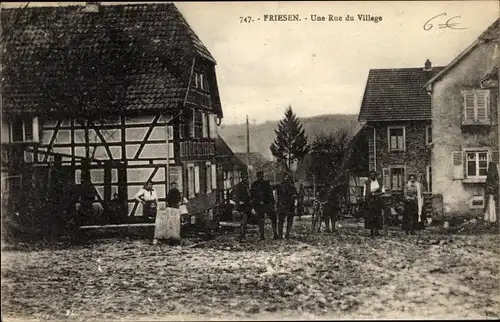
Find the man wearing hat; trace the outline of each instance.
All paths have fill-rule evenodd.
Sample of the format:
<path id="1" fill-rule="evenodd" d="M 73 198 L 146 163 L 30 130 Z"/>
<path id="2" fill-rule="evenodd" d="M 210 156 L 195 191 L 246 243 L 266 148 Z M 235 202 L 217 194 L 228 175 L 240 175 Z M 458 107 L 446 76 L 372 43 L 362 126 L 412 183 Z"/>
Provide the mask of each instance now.
<path id="1" fill-rule="evenodd" d="M 251 197 L 253 209 L 256 213 L 258 220 L 260 236 L 261 241 L 265 239 L 264 234 L 265 213 L 270 218 L 272 226 L 274 240 L 278 238 L 277 229 L 277 222 L 276 213 L 274 210 L 274 204 L 275 202 L 271 186 L 269 182 L 263 178 L 263 171 L 256 172 L 257 180 L 252 183 L 251 190 Z"/>
<path id="2" fill-rule="evenodd" d="M 240 213 L 241 217 L 241 234 L 240 236 L 243 241 L 246 237 L 246 230 L 248 222 L 248 218 L 250 213 L 251 207 L 249 190 L 248 175 L 245 173 L 243 173 L 241 182 L 236 185 L 235 190 L 235 196 L 236 210 Z"/>
<path id="3" fill-rule="evenodd" d="M 297 196 L 297 191 L 290 173 L 285 172 L 283 181 L 279 184 L 277 192 L 278 192 L 278 211 L 279 215 L 278 228 L 278 238 L 282 238 L 283 234 L 284 222 L 286 218 L 287 224 L 285 238 L 289 238 L 293 222 L 294 212 L 294 204 L 296 200 Z"/>

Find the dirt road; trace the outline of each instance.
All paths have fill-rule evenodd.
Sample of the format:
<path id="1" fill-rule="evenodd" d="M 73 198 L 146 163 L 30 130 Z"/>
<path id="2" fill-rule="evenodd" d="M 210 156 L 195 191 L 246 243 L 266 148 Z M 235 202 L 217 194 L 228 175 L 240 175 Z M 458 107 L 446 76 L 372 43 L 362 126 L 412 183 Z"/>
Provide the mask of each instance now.
<path id="1" fill-rule="evenodd" d="M 257 241 L 256 231 L 245 244 L 235 240 L 236 233 L 224 235 L 197 248 L 183 246 L 153 245 L 143 240 L 106 240 L 71 249 L 22 251 L 7 251 L 2 253 L 2 311 L 6 321 L 37 319 L 48 320 L 104 320 L 119 319 L 136 320 L 255 319 L 408 318 L 500 318 L 499 234 L 465 235 L 446 235 L 429 231 L 420 236 L 405 237 L 398 231 L 386 231 L 383 236 L 371 240 L 361 228 L 352 226 L 340 228 L 336 233 L 308 235 L 305 228 L 309 221 L 304 219 L 295 226 L 296 237 L 291 240 L 276 240 Z"/>

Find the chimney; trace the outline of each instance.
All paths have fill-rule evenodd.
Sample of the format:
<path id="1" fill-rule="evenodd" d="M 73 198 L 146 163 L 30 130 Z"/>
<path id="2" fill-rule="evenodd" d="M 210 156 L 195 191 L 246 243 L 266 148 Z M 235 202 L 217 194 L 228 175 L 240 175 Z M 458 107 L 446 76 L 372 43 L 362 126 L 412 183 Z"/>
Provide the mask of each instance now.
<path id="1" fill-rule="evenodd" d="M 100 4 L 100 2 L 93 1 L 89 1 L 85 3 L 84 11 L 87 12 L 99 12 Z"/>
<path id="2" fill-rule="evenodd" d="M 432 71 L 432 64 L 430 60 L 428 58 L 425 63 L 424 68 L 423 70 L 426 71 Z"/>

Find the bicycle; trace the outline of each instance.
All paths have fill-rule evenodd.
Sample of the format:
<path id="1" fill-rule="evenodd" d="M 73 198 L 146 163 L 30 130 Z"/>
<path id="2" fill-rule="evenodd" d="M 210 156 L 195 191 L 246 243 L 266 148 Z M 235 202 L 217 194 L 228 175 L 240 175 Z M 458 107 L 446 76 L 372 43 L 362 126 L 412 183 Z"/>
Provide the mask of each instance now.
<path id="1" fill-rule="evenodd" d="M 313 206 L 314 208 L 312 216 L 312 227 L 311 231 L 312 233 L 316 232 L 320 232 L 322 217 L 323 219 L 323 206 L 329 201 L 326 201 L 322 202 L 315 198 L 313 200 Z"/>

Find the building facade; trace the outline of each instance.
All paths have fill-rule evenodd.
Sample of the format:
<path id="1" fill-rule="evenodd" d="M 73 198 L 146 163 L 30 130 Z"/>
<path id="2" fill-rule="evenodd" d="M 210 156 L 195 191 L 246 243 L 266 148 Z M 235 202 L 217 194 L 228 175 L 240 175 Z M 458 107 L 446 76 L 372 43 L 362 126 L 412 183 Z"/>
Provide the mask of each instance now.
<path id="1" fill-rule="evenodd" d="M 415 174 L 420 182 L 424 184 L 426 191 L 430 192 L 434 189 L 430 183 L 432 179 L 432 169 L 431 160 L 432 140 L 431 101 L 429 96 L 421 87 L 434 75 L 442 69 L 442 67 L 433 67 L 428 59 L 422 68 L 374 69 L 370 70 L 358 119 L 363 125 L 363 134 L 368 136 L 369 164 L 369 169 L 377 172 L 383 181 L 386 192 L 396 194 L 402 194 L 404 185 L 410 175 Z"/>
<path id="2" fill-rule="evenodd" d="M 481 213 L 484 208 L 484 189 L 489 161 L 498 164 L 499 160 L 498 86 L 490 86 L 485 82 L 481 82 L 486 75 L 495 76 L 495 68 L 500 62 L 500 29 L 498 19 L 468 48 L 458 56 L 444 69 L 425 84 L 427 90 L 432 99 L 433 139 L 432 165 L 435 174 L 432 179 L 432 184 L 434 192 L 442 194 L 445 212 L 452 213 Z"/>

